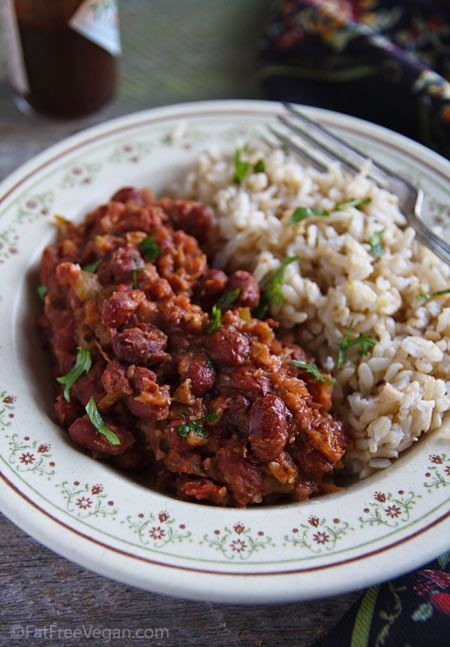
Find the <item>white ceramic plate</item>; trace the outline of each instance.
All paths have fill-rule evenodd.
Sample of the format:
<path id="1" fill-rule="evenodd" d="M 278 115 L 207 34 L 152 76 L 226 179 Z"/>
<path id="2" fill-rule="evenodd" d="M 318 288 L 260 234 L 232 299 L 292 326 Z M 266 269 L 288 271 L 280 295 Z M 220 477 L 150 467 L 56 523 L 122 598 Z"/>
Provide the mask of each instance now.
<path id="1" fill-rule="evenodd" d="M 245 510 L 213 508 L 179 501 L 145 489 L 107 466 L 88 458 L 68 443 L 66 434 L 52 420 L 52 388 L 34 322 L 39 308 L 35 294 L 37 262 L 44 246 L 54 237 L 53 214 L 58 213 L 76 221 L 123 185 L 150 186 L 157 193 L 187 168 L 201 149 L 212 142 L 234 149 L 237 141 L 252 140 L 282 107 L 275 103 L 234 101 L 188 104 L 142 112 L 95 127 L 50 148 L 9 177 L 0 187 L 1 340 L 0 357 L 0 509 L 14 522 L 45 545 L 68 558 L 102 574 L 152 591 L 210 601 L 245 603 L 282 602 L 339 594 L 399 575 L 446 551 L 450 528 L 448 519 L 449 449 L 441 432 L 430 435 L 401 457 L 394 466 L 339 493 L 292 505 Z M 342 115 L 310 108 L 308 112 L 388 165 L 410 175 L 427 192 L 426 219 L 438 226 L 448 214 L 447 189 L 450 164 L 425 148 L 385 129 Z M 187 134 L 174 144 L 169 136 L 180 122 L 187 122 Z"/>

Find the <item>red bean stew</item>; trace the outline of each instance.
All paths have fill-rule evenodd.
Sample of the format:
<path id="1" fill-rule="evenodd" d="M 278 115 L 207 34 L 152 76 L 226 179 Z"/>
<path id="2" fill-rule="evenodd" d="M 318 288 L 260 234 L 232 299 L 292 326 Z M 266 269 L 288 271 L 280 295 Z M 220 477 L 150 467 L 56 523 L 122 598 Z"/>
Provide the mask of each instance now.
<path id="1" fill-rule="evenodd" d="M 59 241 L 45 248 L 40 267 L 44 308 L 41 325 L 52 354 L 58 391 L 55 404 L 56 417 L 74 442 L 84 448 L 97 460 L 106 461 L 120 469 L 140 471 L 150 486 L 185 500 L 207 501 L 217 505 L 241 506 L 287 502 L 335 490 L 333 471 L 342 467 L 343 454 L 352 446 L 351 431 L 330 415 L 332 384 L 329 377 L 319 372 L 310 356 L 288 337 L 274 334 L 279 324 L 269 317 L 263 320 L 254 316 L 260 302 L 260 286 L 250 273 L 238 270 L 229 275 L 209 267 L 205 248 L 214 228 L 213 214 L 207 207 L 195 202 L 165 198 L 156 202 L 149 191 L 123 188 L 109 202 L 92 211 L 78 227 L 59 217 Z"/>

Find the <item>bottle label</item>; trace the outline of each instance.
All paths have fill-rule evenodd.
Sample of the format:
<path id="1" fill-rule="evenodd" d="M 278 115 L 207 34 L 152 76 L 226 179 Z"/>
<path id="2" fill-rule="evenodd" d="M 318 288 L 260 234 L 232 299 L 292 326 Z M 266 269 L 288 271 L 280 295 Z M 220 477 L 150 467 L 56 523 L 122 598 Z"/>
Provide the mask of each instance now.
<path id="1" fill-rule="evenodd" d="M 29 94 L 29 84 L 23 56 L 17 20 L 14 5 L 14 0 L 0 0 L 0 16 L 3 27 L 3 37 L 7 54 L 8 74 L 11 84 L 16 92 L 22 95 Z"/>
<path id="2" fill-rule="evenodd" d="M 85 0 L 76 11 L 69 22 L 69 27 L 76 31 L 99 46 L 116 56 L 121 55 L 121 48 L 117 0 Z"/>

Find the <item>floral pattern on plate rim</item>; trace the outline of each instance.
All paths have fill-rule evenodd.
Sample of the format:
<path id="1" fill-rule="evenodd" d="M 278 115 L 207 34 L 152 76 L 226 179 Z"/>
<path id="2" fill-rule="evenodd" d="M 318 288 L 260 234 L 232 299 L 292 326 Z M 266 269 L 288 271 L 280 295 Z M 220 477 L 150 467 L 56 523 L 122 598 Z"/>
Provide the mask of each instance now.
<path id="1" fill-rule="evenodd" d="M 337 517 L 327 519 L 300 509 L 292 515 L 298 521 L 288 533 L 278 532 L 272 527 L 270 537 L 263 529 L 250 527 L 238 519 L 234 522 L 198 535 L 184 521 L 180 520 L 167 510 L 141 512 L 137 514 L 128 514 L 119 507 L 106 492 L 103 484 L 65 480 L 54 484 L 60 498 L 61 508 L 72 517 L 81 520 L 108 518 L 126 528 L 142 548 L 161 550 L 167 546 L 193 542 L 210 552 L 217 554 L 226 561 L 251 562 L 250 557 L 262 553 L 268 548 L 292 547 L 296 553 L 313 556 L 333 554 L 336 547 L 343 548 L 344 538 L 357 533 L 358 521 L 360 528 L 377 526 L 395 530 L 414 520 L 412 512 L 420 499 L 438 489 L 450 486 L 450 457 L 445 453 L 428 455 L 421 486 L 422 495 L 412 490 L 400 490 L 396 493 L 374 491 L 371 500 L 364 505 L 359 517 L 342 519 Z M 50 480 L 58 476 L 56 462 L 52 459 L 51 444 L 15 433 L 4 435 L 8 441 L 9 453 L 5 461 L 16 474 L 41 477 Z M 17 398 L 3 390 L 0 394 L 0 433 L 8 431 L 17 405 Z"/>
<path id="2" fill-rule="evenodd" d="M 131 536 L 136 536 L 141 547 L 152 549 L 160 549 L 173 544 L 194 543 L 228 561 L 252 562 L 251 557 L 268 549 L 289 546 L 305 555 L 333 554 L 337 546 L 341 547 L 346 537 L 357 532 L 358 526 L 387 527 L 400 530 L 407 523 L 414 522 L 414 509 L 419 499 L 449 485 L 450 466 L 446 454 L 431 454 L 424 469 L 424 481 L 416 490 L 400 491 L 395 495 L 388 492 L 374 492 L 373 497 L 355 519 L 328 519 L 310 514 L 301 509 L 295 513 L 298 522 L 287 532 L 280 529 L 279 537 L 273 527 L 269 537 L 263 529 L 246 526 L 238 520 L 198 536 L 169 511 L 152 511 L 131 515 L 117 506 L 104 491 L 103 484 L 63 480 L 54 487 L 61 500 L 61 508 L 72 517 L 83 521 L 90 519 L 106 519 L 127 529 Z M 100 181 L 102 172 L 110 164 L 136 165 L 142 158 L 150 153 L 155 143 L 188 150 L 193 147 L 202 148 L 208 139 L 207 133 L 191 129 L 190 134 L 177 140 L 169 139 L 167 130 L 155 139 L 143 142 L 137 139 L 121 145 L 117 141 L 104 146 L 109 151 L 98 160 L 75 160 L 64 166 L 59 181 L 59 190 L 71 190 Z M 52 456 L 50 444 L 15 433 L 9 433 L 15 415 L 16 397 L 4 391 L 0 391 L 0 433 L 5 431 L 10 452 L 5 461 L 15 473 L 32 480 L 43 477 L 49 481 L 57 477 L 57 466 Z M 50 190 L 40 193 L 31 187 L 12 202 L 16 205 L 12 219 L 0 231 L 0 264 L 18 254 L 19 232 L 24 225 L 32 225 L 50 214 L 55 202 L 54 192 Z M 249 126 L 238 125 L 224 130 L 220 135 L 224 142 L 251 140 L 257 136 L 257 130 Z M 436 200 L 430 202 L 427 217 L 434 224 L 442 225 L 442 214 L 450 214 L 450 206 Z M 408 170 L 404 159 L 399 158 L 401 164 Z M 385 536 L 377 535 L 373 540 L 381 539 Z M 430 174 L 428 181 L 434 181 Z"/>

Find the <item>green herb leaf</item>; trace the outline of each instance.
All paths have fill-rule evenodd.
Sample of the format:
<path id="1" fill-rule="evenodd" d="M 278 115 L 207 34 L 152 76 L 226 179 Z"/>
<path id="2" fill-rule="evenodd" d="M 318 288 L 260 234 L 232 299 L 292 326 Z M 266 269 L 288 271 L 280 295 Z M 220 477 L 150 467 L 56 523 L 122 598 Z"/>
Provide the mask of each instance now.
<path id="1" fill-rule="evenodd" d="M 239 297 L 241 292 L 241 288 L 236 288 L 235 290 L 226 292 L 216 301 L 216 306 L 223 310 L 227 308 L 233 304 Z"/>
<path id="2" fill-rule="evenodd" d="M 85 408 L 91 423 L 97 430 L 97 431 L 107 439 L 110 444 L 116 446 L 121 444 L 119 437 L 106 425 L 97 407 L 95 399 L 91 396 Z"/>
<path id="3" fill-rule="evenodd" d="M 345 362 L 347 349 L 356 346 L 360 346 L 359 353 L 362 356 L 366 355 L 373 349 L 376 344 L 376 340 L 374 338 L 365 336 L 366 335 L 361 334 L 356 338 L 350 339 L 350 336 L 354 321 L 352 320 L 349 325 L 344 334 L 343 340 L 339 346 L 338 359 L 337 367 L 341 368 Z"/>
<path id="4" fill-rule="evenodd" d="M 242 150 L 238 148 L 235 152 L 234 160 L 235 166 L 235 171 L 233 179 L 234 183 L 240 184 L 248 173 L 250 169 L 250 163 L 241 161 Z"/>
<path id="5" fill-rule="evenodd" d="M 132 284 L 132 288 L 134 289 L 138 289 L 139 287 L 137 280 L 137 274 L 140 270 L 144 269 L 144 266 L 139 258 L 134 258 L 135 267 L 136 268 L 131 271 Z"/>
<path id="6" fill-rule="evenodd" d="M 329 385 L 334 385 L 334 380 L 327 378 L 325 378 L 319 370 L 314 364 L 308 363 L 298 360 L 291 360 L 290 363 L 298 368 L 299 368 L 314 376 L 318 381 L 323 382 Z"/>
<path id="7" fill-rule="evenodd" d="M 37 293 L 40 299 L 43 301 L 45 297 L 48 292 L 48 288 L 45 285 L 41 284 L 37 286 Z"/>
<path id="8" fill-rule="evenodd" d="M 216 305 L 212 306 L 212 320 L 209 324 L 206 329 L 207 334 L 209 334 L 219 328 L 220 328 L 222 321 L 222 313 L 221 308 Z"/>
<path id="9" fill-rule="evenodd" d="M 345 202 L 335 204 L 333 211 L 338 211 L 346 209 L 353 207 L 358 208 L 362 206 L 371 202 L 371 197 L 368 197 L 360 199 L 355 199 Z"/>
<path id="10" fill-rule="evenodd" d="M 370 236 L 369 241 L 370 246 L 372 254 L 377 257 L 381 257 L 384 253 L 381 242 L 382 242 L 382 237 L 386 229 L 376 232 Z"/>
<path id="11" fill-rule="evenodd" d="M 159 256 L 164 255 L 164 251 L 151 235 L 149 235 L 140 242 L 139 248 L 143 255 L 150 261 L 156 260 Z"/>
<path id="12" fill-rule="evenodd" d="M 201 418 L 201 422 L 205 423 L 214 422 L 218 421 L 219 420 L 221 416 L 219 414 L 215 413 L 209 413 L 211 414 L 207 414 Z"/>
<path id="13" fill-rule="evenodd" d="M 208 436 L 208 431 L 202 427 L 202 423 L 216 422 L 220 418 L 220 414 L 212 413 L 208 414 L 197 420 L 191 420 L 177 427 L 177 433 L 180 437 L 185 438 L 191 433 L 200 437 L 205 438 Z"/>
<path id="14" fill-rule="evenodd" d="M 376 343 L 376 339 L 360 334 L 357 339 L 353 340 L 350 345 L 359 345 L 360 347 L 359 352 L 360 356 L 364 356 L 370 353 L 373 348 L 375 347 Z"/>
<path id="15" fill-rule="evenodd" d="M 293 262 L 298 260 L 297 256 L 288 257 L 282 261 L 280 267 L 263 280 L 261 284 L 261 295 L 260 302 L 253 312 L 253 316 L 257 318 L 262 318 L 270 307 L 279 307 L 282 303 L 284 298 L 281 288 L 284 282 L 285 268 Z"/>
<path id="16" fill-rule="evenodd" d="M 206 356 L 206 362 L 209 368 L 213 370 L 216 370 L 217 368 L 216 363 L 210 356 Z"/>
<path id="17" fill-rule="evenodd" d="M 331 213 L 327 210 L 313 207 L 297 207 L 293 213 L 289 222 L 289 224 L 296 224 L 304 220 L 309 217 L 320 216 L 327 216 Z"/>
<path id="18" fill-rule="evenodd" d="M 265 172 L 266 169 L 264 160 L 263 159 L 259 159 L 254 166 L 253 170 L 257 173 L 261 173 Z"/>
<path id="19" fill-rule="evenodd" d="M 343 339 L 339 346 L 338 359 L 338 363 L 336 367 L 341 368 L 345 362 L 346 352 L 349 346 L 350 337 L 351 329 L 352 331 L 354 321 L 352 319 L 344 334 Z"/>
<path id="20" fill-rule="evenodd" d="M 68 403 L 70 400 L 70 390 L 75 382 L 80 378 L 83 373 L 88 373 L 91 367 L 92 363 L 90 351 L 88 349 L 81 347 L 77 347 L 77 354 L 75 363 L 72 369 L 65 375 L 57 378 L 58 383 L 65 385 L 64 394 L 64 398 Z"/>
<path id="21" fill-rule="evenodd" d="M 178 436 L 182 438 L 186 438 L 190 433 L 191 431 L 194 432 L 195 428 L 192 423 L 195 421 L 190 421 L 187 423 L 185 423 L 178 426 L 176 432 Z M 200 425 L 198 425 L 200 429 L 202 429 Z"/>
<path id="22" fill-rule="evenodd" d="M 251 312 L 252 316 L 253 317 L 257 319 L 263 319 L 266 314 L 269 307 L 267 300 L 264 296 L 264 294 L 261 294 L 259 303 L 257 307 L 253 309 L 252 314 Z"/>
<path id="23" fill-rule="evenodd" d="M 436 297 L 448 294 L 450 293 L 450 289 L 445 289 L 437 291 L 431 293 L 427 293 L 419 294 L 417 298 L 418 298 L 426 302 Z"/>
<path id="24" fill-rule="evenodd" d="M 198 421 L 192 420 L 188 422 L 178 426 L 177 429 L 177 433 L 180 437 L 185 438 L 191 434 L 191 433 L 200 437 L 205 438 L 208 436 L 208 431 L 204 429 Z"/>
<path id="25" fill-rule="evenodd" d="M 95 273 L 97 270 L 103 259 L 99 259 L 89 264 L 86 264 L 82 269 L 87 272 Z"/>

